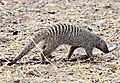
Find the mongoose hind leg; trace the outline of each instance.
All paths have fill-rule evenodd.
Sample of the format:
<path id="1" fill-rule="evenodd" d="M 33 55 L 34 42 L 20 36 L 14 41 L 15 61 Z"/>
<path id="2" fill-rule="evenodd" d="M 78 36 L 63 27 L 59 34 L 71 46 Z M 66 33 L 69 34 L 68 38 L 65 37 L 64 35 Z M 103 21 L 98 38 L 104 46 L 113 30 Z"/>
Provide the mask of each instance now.
<path id="1" fill-rule="evenodd" d="M 59 46 L 53 43 L 54 44 L 49 44 L 49 42 L 43 50 L 43 53 L 41 55 L 43 65 L 44 63 L 48 63 L 46 60 L 47 57 L 48 61 L 50 57 L 52 52 Z"/>
<path id="2" fill-rule="evenodd" d="M 68 54 L 67 59 L 68 61 L 70 59 L 75 49 L 79 47 L 80 46 L 71 46 Z"/>

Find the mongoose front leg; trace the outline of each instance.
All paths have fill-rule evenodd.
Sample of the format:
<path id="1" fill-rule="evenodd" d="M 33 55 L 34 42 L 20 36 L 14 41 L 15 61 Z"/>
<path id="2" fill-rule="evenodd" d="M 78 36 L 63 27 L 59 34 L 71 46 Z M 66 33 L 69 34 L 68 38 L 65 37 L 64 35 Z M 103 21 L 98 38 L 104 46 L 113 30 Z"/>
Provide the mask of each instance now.
<path id="1" fill-rule="evenodd" d="M 71 57 L 75 49 L 79 47 L 80 46 L 71 46 L 69 51 L 68 54 L 67 59 L 68 61 Z"/>
<path id="2" fill-rule="evenodd" d="M 93 53 L 92 55 L 93 48 L 88 48 L 90 49 L 85 49 L 87 56 L 84 56 L 83 59 L 86 59 L 91 58 L 92 60 L 93 56 Z"/>
<path id="3" fill-rule="evenodd" d="M 43 65 L 44 64 L 49 62 L 46 61 L 44 60 L 48 59 L 48 61 L 51 54 L 59 45 L 52 43 L 50 44 L 49 42 L 43 50 L 43 53 L 41 55 Z"/>

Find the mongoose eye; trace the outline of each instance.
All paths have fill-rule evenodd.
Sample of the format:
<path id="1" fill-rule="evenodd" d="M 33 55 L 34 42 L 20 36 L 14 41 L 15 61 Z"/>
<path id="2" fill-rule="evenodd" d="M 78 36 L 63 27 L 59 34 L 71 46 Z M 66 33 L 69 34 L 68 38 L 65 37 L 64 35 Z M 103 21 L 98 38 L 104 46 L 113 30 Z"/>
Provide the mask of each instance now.
<path id="1" fill-rule="evenodd" d="M 99 46 L 100 46 L 100 43 L 96 44 Z"/>

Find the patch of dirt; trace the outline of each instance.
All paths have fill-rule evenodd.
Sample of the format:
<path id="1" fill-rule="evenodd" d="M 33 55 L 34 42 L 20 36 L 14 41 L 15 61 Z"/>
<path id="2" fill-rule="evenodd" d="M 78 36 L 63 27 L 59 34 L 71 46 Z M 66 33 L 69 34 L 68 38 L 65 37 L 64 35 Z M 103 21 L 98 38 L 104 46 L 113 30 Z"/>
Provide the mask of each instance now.
<path id="1" fill-rule="evenodd" d="M 94 55 L 94 60 L 88 60 L 90 59 L 82 60 L 80 58 L 82 53 L 84 53 L 85 52 L 80 49 L 78 49 L 74 52 L 74 56 L 72 56 L 73 61 L 67 61 L 65 60 L 68 50 L 69 46 L 61 46 L 59 50 L 57 50 L 52 54 L 56 56 L 49 60 L 51 60 L 53 64 L 47 64 L 45 65 L 40 62 L 41 57 L 39 55 L 39 49 L 35 48 L 31 51 L 23 58 L 16 64 L 12 66 L 8 66 L 6 65 L 7 63 L 18 55 L 29 41 L 30 39 L 28 35 L 34 36 L 41 28 L 44 28 L 50 25 L 60 23 L 68 23 L 76 25 L 85 25 L 89 26 L 89 28 L 85 28 L 98 35 L 104 39 L 107 43 L 109 48 L 110 47 L 114 45 L 120 46 L 120 1 L 118 0 L 0 0 L 0 66 L 0 83 L 27 83 L 54 83 L 52 82 L 61 83 L 67 83 L 65 82 L 74 83 L 119 83 L 120 81 L 120 47 L 113 51 L 107 54 L 100 54 Z M 100 50 L 94 50 L 94 52 L 98 51 Z"/>

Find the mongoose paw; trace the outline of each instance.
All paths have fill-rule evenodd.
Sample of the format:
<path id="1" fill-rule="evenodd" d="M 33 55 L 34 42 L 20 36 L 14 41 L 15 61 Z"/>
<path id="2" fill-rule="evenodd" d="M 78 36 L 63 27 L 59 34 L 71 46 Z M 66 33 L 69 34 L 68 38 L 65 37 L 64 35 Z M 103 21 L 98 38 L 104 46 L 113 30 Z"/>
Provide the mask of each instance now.
<path id="1" fill-rule="evenodd" d="M 92 61 L 95 59 L 94 56 L 91 56 L 90 59 Z"/>
<path id="2" fill-rule="evenodd" d="M 62 62 L 66 62 L 70 60 L 65 58 L 64 58 L 63 57 Z"/>
<path id="3" fill-rule="evenodd" d="M 50 55 L 46 56 L 51 59 L 55 57 L 55 56 Z"/>
<path id="4" fill-rule="evenodd" d="M 84 55 L 80 57 L 81 60 L 85 60 L 91 57 L 87 55 Z"/>
<path id="5" fill-rule="evenodd" d="M 77 61 L 77 58 L 73 58 L 68 61 Z"/>

